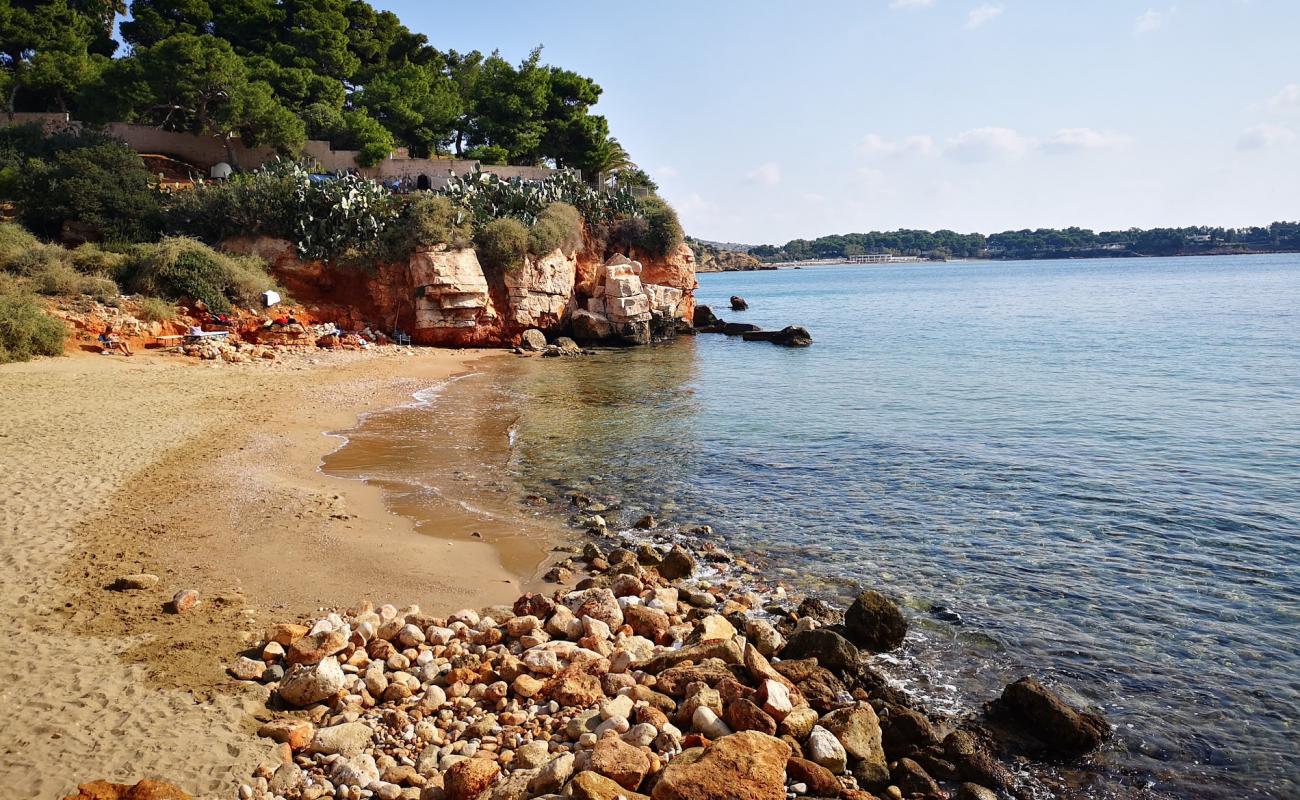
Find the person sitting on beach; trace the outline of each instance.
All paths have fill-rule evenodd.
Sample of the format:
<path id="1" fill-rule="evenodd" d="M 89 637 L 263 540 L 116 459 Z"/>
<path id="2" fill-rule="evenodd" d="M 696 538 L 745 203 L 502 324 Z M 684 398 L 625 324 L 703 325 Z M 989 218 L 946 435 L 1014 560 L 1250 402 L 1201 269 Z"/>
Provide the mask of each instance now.
<path id="1" fill-rule="evenodd" d="M 98 338 L 105 350 L 110 353 L 116 351 L 121 353 L 126 356 L 133 356 L 134 354 L 128 343 L 114 336 L 113 327 L 109 326 Z"/>

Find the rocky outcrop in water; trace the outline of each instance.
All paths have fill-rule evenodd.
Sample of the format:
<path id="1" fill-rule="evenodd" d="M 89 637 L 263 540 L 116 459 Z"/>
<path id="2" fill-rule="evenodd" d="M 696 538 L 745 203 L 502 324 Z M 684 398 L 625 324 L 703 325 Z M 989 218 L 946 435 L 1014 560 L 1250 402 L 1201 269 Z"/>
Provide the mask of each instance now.
<path id="1" fill-rule="evenodd" d="M 278 281 L 316 320 L 333 322 L 346 332 L 367 328 L 386 333 L 402 330 L 417 344 L 456 346 L 513 346 L 525 330 L 536 328 L 551 336 L 570 333 L 582 340 L 639 345 L 671 332 L 679 319 L 689 319 L 694 309 L 695 263 L 691 250 L 684 245 L 661 258 L 633 251 L 608 260 L 591 253 L 555 251 L 542 257 L 528 256 L 517 269 L 485 270 L 473 249 L 450 249 L 444 246 L 417 250 L 405 262 L 373 264 L 366 268 L 298 260 L 290 243 L 264 237 L 235 237 L 222 244 L 226 251 L 264 258 Z M 588 246 L 599 246 L 588 237 Z"/>

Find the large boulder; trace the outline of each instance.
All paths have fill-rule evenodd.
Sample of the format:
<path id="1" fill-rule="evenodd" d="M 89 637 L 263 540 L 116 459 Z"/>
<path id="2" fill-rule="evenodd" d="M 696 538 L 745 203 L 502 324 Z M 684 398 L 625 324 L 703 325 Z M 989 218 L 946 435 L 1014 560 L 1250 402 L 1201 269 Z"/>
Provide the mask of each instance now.
<path id="1" fill-rule="evenodd" d="M 708 305 L 700 305 L 695 308 L 692 321 L 694 326 L 698 328 L 721 326 L 723 322 L 712 310 Z"/>
<path id="2" fill-rule="evenodd" d="M 343 690 L 345 683 L 345 676 L 336 658 L 330 655 L 314 665 L 301 664 L 292 666 L 281 681 L 278 690 L 279 697 L 289 706 L 302 707 L 323 701 L 336 695 Z"/>
<path id="3" fill-rule="evenodd" d="M 898 606 L 878 591 L 866 590 L 859 594 L 846 612 L 844 624 L 847 638 L 859 647 L 875 652 L 884 652 L 895 649 L 902 645 L 907 631 L 907 622 Z"/>
<path id="4" fill-rule="evenodd" d="M 500 768 L 495 761 L 482 758 L 469 758 L 452 765 L 445 775 L 445 791 L 447 800 L 476 800 L 494 783 L 500 772 Z"/>
<path id="5" fill-rule="evenodd" d="M 602 315 L 581 309 L 574 312 L 570 318 L 571 332 L 576 339 L 587 341 L 598 341 L 608 338 L 612 333 L 613 329 L 609 321 Z"/>
<path id="6" fill-rule="evenodd" d="M 860 703 L 854 706 L 837 709 L 821 718 L 820 724 L 836 737 L 850 757 L 857 762 L 854 766 L 854 774 L 860 780 L 870 785 L 883 784 L 889 780 L 889 772 L 882 744 L 882 734 L 877 715 L 868 703 Z"/>
<path id="7" fill-rule="evenodd" d="M 1007 686 L 991 710 L 997 716 L 1004 718 L 1020 728 L 1020 732 L 1036 739 L 1049 754 L 1062 757 L 1074 757 L 1094 750 L 1110 737 L 1112 732 L 1104 718 L 1097 714 L 1077 709 L 1068 704 L 1058 695 L 1031 677 L 1025 677 Z"/>
<path id="8" fill-rule="evenodd" d="M 534 328 L 524 330 L 520 337 L 520 347 L 524 350 L 534 352 L 540 352 L 546 348 L 547 342 L 545 335 L 542 331 Z"/>
<path id="9" fill-rule="evenodd" d="M 840 634 L 824 628 L 799 631 L 789 639 L 781 655 L 783 660 L 810 658 L 815 658 L 819 665 L 833 672 L 841 673 L 856 666 L 859 656 L 857 648 Z"/>
<path id="10" fill-rule="evenodd" d="M 697 757 L 689 758 L 685 752 L 665 769 L 652 794 L 653 800 L 785 800 L 786 763 L 792 754 L 790 746 L 782 740 L 754 731 L 744 731 L 719 738 Z"/>
<path id="11" fill-rule="evenodd" d="M 417 250 L 408 260 L 407 271 L 415 295 L 413 336 L 420 341 L 441 341 L 450 329 L 475 328 L 496 317 L 489 293 L 489 286 L 474 249 L 451 249 L 441 247 Z"/>

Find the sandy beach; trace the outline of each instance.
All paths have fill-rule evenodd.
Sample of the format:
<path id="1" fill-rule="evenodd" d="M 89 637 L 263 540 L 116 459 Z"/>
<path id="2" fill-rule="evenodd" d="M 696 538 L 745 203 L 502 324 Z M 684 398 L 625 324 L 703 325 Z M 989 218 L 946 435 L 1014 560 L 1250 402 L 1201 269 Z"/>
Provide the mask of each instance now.
<path id="1" fill-rule="evenodd" d="M 365 598 L 445 611 L 510 600 L 534 581 L 550 546 L 549 531 L 529 532 L 502 522 L 486 526 L 451 507 L 419 526 L 387 509 L 381 487 L 324 475 L 317 466 L 342 440 L 324 432 L 346 430 L 364 413 L 406 402 L 412 393 L 461 371 L 487 368 L 486 351 L 420 351 L 416 354 L 326 352 L 263 364 L 217 367 L 148 352 L 131 359 L 83 355 L 0 367 L 0 561 L 7 576 L 0 588 L 0 609 L 17 646 L 0 667 L 0 701 L 12 714 L 0 738 L 0 785 L 29 798 L 59 798 L 86 780 L 163 777 L 200 796 L 230 796 L 237 782 L 271 754 L 271 744 L 252 733 L 266 712 L 266 690 L 230 680 L 222 669 L 265 625 L 331 606 L 350 606 Z M 199 608 L 183 615 L 169 614 L 164 605 L 182 587 L 199 590 Z M 110 591 L 118 576 L 151 572 L 162 580 L 146 591 Z"/>

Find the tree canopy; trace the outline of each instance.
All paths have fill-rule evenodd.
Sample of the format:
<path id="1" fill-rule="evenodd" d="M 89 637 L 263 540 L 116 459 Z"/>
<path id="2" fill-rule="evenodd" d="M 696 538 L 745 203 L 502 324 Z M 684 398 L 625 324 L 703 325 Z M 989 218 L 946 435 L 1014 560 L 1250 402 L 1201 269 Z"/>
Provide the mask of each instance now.
<path id="1" fill-rule="evenodd" d="M 602 90 L 591 78 L 543 62 L 540 46 L 517 64 L 496 53 L 440 51 L 390 13 L 358 0 L 134 0 L 8 0 L 0 5 L 0 85 L 7 111 L 66 111 L 89 122 L 128 121 L 271 146 L 290 154 L 308 137 L 329 139 L 336 147 L 362 150 L 361 162 L 374 163 L 394 146 L 405 146 L 414 155 L 482 153 L 499 163 L 572 167 L 593 175 L 628 168 L 631 162 L 611 134 L 606 118 L 592 112 Z M 111 31 L 121 14 L 120 37 L 127 46 L 121 54 Z"/>

